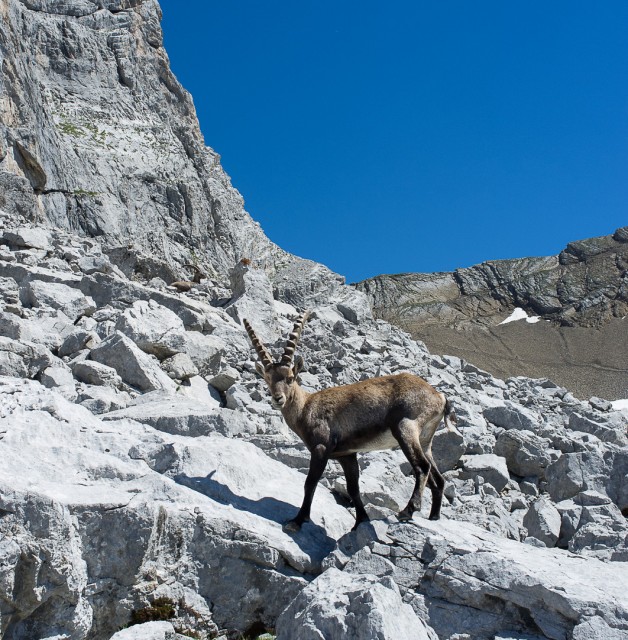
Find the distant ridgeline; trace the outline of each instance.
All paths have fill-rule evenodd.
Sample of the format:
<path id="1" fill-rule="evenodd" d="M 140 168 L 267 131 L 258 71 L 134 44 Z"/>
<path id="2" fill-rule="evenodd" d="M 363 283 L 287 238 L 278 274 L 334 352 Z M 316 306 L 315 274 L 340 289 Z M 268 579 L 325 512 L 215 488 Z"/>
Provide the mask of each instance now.
<path id="1" fill-rule="evenodd" d="M 628 396 L 628 348 L 624 318 L 628 313 L 628 288 L 626 278 L 628 263 L 628 227 L 622 227 L 612 235 L 572 242 L 557 256 L 491 261 L 449 273 L 382 275 L 359 283 L 355 286 L 368 295 L 375 315 L 407 330 L 416 338 L 424 341 L 433 352 L 461 356 L 499 376 L 522 375 L 551 378 L 584 397 L 599 395 L 616 398 Z M 516 308 L 547 321 L 536 323 L 516 322 L 500 325 Z"/>

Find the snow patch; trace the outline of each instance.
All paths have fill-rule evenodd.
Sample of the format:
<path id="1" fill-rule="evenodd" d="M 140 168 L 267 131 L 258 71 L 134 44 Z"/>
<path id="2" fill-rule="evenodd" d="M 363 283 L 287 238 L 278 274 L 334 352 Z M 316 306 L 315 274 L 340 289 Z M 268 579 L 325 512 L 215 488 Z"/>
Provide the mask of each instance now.
<path id="1" fill-rule="evenodd" d="M 498 324 L 501 325 L 506 324 L 511 322 L 525 319 L 527 323 L 533 324 L 539 322 L 541 318 L 538 316 L 529 316 L 523 308 L 516 307 L 509 317 Z"/>
<path id="2" fill-rule="evenodd" d="M 621 399 L 613 401 L 612 400 L 611 404 L 614 410 L 628 410 L 628 399 Z"/>

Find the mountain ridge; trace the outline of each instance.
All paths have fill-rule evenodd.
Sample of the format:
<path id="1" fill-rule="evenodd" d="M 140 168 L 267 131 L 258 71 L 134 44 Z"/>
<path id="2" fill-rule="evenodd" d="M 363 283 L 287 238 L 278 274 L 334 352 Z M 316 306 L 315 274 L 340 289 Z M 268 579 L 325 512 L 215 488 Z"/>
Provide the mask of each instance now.
<path id="1" fill-rule="evenodd" d="M 624 319 L 628 312 L 628 227 L 622 227 L 610 235 L 570 242 L 558 256 L 487 261 L 471 267 L 433 274 L 416 273 L 377 276 L 353 285 L 368 296 L 375 316 L 393 323 L 407 330 L 416 338 L 424 341 L 432 351 L 462 357 L 499 376 L 524 375 L 535 377 L 550 377 L 584 397 L 595 395 L 616 399 L 628 396 L 628 350 L 621 336 L 625 330 Z M 516 308 L 548 322 L 528 327 L 519 323 L 501 324 Z"/>

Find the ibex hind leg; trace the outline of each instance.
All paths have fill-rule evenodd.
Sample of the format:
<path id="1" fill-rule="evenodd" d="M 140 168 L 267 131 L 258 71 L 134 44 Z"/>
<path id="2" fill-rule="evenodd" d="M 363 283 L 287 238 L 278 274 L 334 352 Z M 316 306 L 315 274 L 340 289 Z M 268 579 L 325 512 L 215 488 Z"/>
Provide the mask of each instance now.
<path id="1" fill-rule="evenodd" d="M 420 445 L 418 421 L 403 418 L 396 427 L 391 430 L 399 445 L 413 469 L 416 479 L 414 490 L 407 506 L 398 514 L 398 518 L 403 521 L 410 520 L 415 511 L 420 511 L 425 484 L 435 482 L 431 477 L 431 464 Z"/>
<path id="2" fill-rule="evenodd" d="M 430 473 L 430 480 L 429 484 L 432 496 L 432 503 L 429 518 L 431 520 L 438 520 L 440 517 L 440 512 L 444 493 L 445 483 L 445 479 L 435 464 L 431 454 L 426 452 L 425 454 L 431 466 Z"/>

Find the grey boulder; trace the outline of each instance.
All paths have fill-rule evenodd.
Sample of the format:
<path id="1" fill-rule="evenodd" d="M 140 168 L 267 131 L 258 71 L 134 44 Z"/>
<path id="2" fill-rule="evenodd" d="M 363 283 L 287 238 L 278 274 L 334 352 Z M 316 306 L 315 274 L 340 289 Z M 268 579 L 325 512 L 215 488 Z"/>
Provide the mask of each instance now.
<path id="1" fill-rule="evenodd" d="M 459 475 L 461 479 L 475 479 L 480 476 L 487 482 L 491 484 L 499 492 L 504 488 L 510 479 L 505 458 L 492 454 L 483 454 L 479 455 L 466 455 L 461 458 L 462 468 Z"/>
<path id="2" fill-rule="evenodd" d="M 138 348 L 132 341 L 120 332 L 116 332 L 94 348 L 90 354 L 91 359 L 111 367 L 116 370 L 124 382 L 142 391 L 162 390 L 175 392 L 175 384 L 160 367 L 158 361 Z"/>
<path id="3" fill-rule="evenodd" d="M 279 337 L 277 329 L 277 321 L 274 306 L 272 287 L 267 275 L 261 270 L 251 268 L 241 261 L 230 273 L 231 285 L 233 297 L 226 308 L 227 313 L 239 323 L 246 319 L 250 322 L 260 339 L 265 342 L 272 342 Z"/>
<path id="4" fill-rule="evenodd" d="M 73 322 L 84 315 L 91 315 L 95 310 L 94 302 L 91 298 L 87 297 L 79 290 L 63 284 L 36 280 L 28 282 L 20 288 L 20 299 L 25 306 L 50 308 L 61 311 Z"/>
<path id="5" fill-rule="evenodd" d="M 548 547 L 554 547 L 558 541 L 561 529 L 561 515 L 554 505 L 545 496 L 533 502 L 523 519 L 523 524 L 527 529 L 529 535 L 544 543 Z"/>
<path id="6" fill-rule="evenodd" d="M 547 467 L 546 472 L 547 488 L 553 501 L 557 502 L 572 498 L 582 491 L 589 489 L 604 489 L 607 473 L 604 461 L 598 453 L 590 451 L 563 454 L 560 458 Z"/>
<path id="7" fill-rule="evenodd" d="M 172 356 L 162 361 L 161 364 L 162 369 L 172 378 L 178 380 L 187 380 L 199 374 L 198 369 L 190 357 L 185 353 L 177 353 Z"/>
<path id="8" fill-rule="evenodd" d="M 514 429 L 534 431 L 538 423 L 538 419 L 533 412 L 521 406 L 509 401 L 505 401 L 504 403 L 493 407 L 488 407 L 483 410 L 483 415 L 488 421 L 497 426 L 506 429 Z"/>
<path id="9" fill-rule="evenodd" d="M 530 431 L 524 430 L 511 430 L 503 432 L 498 436 L 494 450 L 496 454 L 505 458 L 510 472 L 521 477 L 532 476 L 544 477 L 545 469 L 552 461 L 548 452 L 549 440 L 541 438 Z"/>
<path id="10" fill-rule="evenodd" d="M 389 577 L 379 577 L 367 574 L 358 575 L 345 573 L 331 567 L 303 589 L 278 618 L 276 629 L 278 640 L 315 640 L 349 638 L 364 640 L 436 640 L 436 635 L 415 613 L 411 607 L 402 601 L 397 584 Z"/>
<path id="11" fill-rule="evenodd" d="M 23 227 L 10 231 L 4 231 L 2 240 L 11 247 L 16 248 L 29 248 L 45 250 L 51 248 L 51 236 L 48 230 L 41 228 L 36 228 Z"/>
<path id="12" fill-rule="evenodd" d="M 153 621 L 137 625 L 132 626 L 117 632 L 112 636 L 110 640 L 176 640 L 177 635 L 173 626 L 169 621 Z"/>
<path id="13" fill-rule="evenodd" d="M 122 380 L 114 368 L 96 361 L 84 360 L 79 360 L 72 365 L 72 370 L 76 378 L 81 382 L 92 385 L 103 386 L 108 386 L 114 388 L 119 388 L 122 384 Z"/>
<path id="14" fill-rule="evenodd" d="M 176 314 L 153 300 L 146 301 L 141 300 L 136 302 L 121 315 L 116 322 L 115 328 L 129 338 L 143 351 L 163 359 L 185 351 L 186 343 L 184 323 Z"/>
<path id="15" fill-rule="evenodd" d="M 4 337 L 0 337 L 0 375 L 7 376 L 27 378 L 34 378 L 42 371 L 47 368 L 61 363 L 48 349 L 41 345 L 24 341 L 19 341 Z"/>

